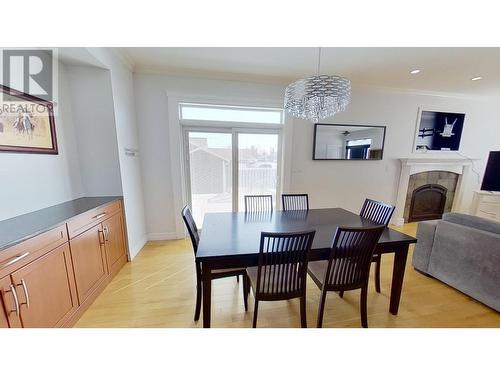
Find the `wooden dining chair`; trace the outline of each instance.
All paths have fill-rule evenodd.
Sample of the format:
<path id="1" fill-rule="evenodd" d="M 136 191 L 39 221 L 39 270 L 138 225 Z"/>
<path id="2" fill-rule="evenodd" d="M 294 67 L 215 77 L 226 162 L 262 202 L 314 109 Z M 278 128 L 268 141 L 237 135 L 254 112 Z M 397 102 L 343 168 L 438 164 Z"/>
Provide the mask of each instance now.
<path id="1" fill-rule="evenodd" d="M 320 302 L 318 312 L 317 325 L 318 329 L 322 327 L 323 318 L 327 292 L 332 291 L 342 292 L 348 290 L 361 289 L 360 302 L 360 313 L 362 326 L 368 328 L 367 315 L 367 291 L 371 259 L 377 243 L 386 226 L 382 225 L 368 228 L 358 228 L 338 227 L 335 233 L 331 248 L 329 260 L 310 262 L 308 266 L 308 273 L 321 291 Z"/>
<path id="2" fill-rule="evenodd" d="M 282 211 L 301 210 L 309 210 L 308 194 L 282 194 Z"/>
<path id="3" fill-rule="evenodd" d="M 258 266 L 247 268 L 248 279 L 255 298 L 253 328 L 256 328 L 257 321 L 259 301 L 268 301 L 287 300 L 300 297 L 300 306 L 301 328 L 307 328 L 306 309 L 306 286 L 308 255 L 316 232 L 312 231 L 281 233 L 275 233 L 261 232 Z"/>
<path id="4" fill-rule="evenodd" d="M 245 311 L 248 311 L 248 304 L 247 300 L 249 292 L 249 283 L 246 274 L 246 268 L 230 268 L 232 269 L 211 270 L 211 280 L 216 279 L 237 276 L 242 275 L 243 283 L 243 288 Z M 199 233 L 190 209 L 187 205 L 182 210 L 182 216 L 188 231 L 192 244 L 195 256 L 196 257 L 199 241 Z M 198 321 L 200 316 L 202 296 L 202 272 L 201 265 L 197 262 L 195 262 L 196 272 L 196 303 L 194 320 Z"/>
<path id="5" fill-rule="evenodd" d="M 365 199 L 365 201 L 362 207 L 360 214 L 361 217 L 368 219 L 378 224 L 387 226 L 389 223 L 395 209 L 395 207 L 391 205 L 381 202 L 369 199 Z M 372 258 L 372 262 L 376 263 L 375 272 L 375 288 L 377 293 L 381 292 L 380 284 L 381 254 L 374 254 Z"/>
<path id="6" fill-rule="evenodd" d="M 272 195 L 245 195 L 244 198 L 245 208 L 245 212 L 259 212 L 266 211 L 273 212 L 273 204 Z"/>

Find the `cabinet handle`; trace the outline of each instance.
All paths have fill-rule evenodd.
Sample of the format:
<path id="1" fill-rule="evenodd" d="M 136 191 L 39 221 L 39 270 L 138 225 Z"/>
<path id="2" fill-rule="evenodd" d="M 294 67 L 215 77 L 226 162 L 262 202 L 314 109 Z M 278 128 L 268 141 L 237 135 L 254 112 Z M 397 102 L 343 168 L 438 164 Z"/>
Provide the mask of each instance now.
<path id="1" fill-rule="evenodd" d="M 8 292 L 12 293 L 14 300 L 15 305 L 15 309 L 10 311 L 11 312 L 15 312 L 18 317 L 19 317 L 20 313 L 18 296 L 15 288 L 14 285 L 11 284 L 10 286 L 10 290 L 6 292 Z"/>
<path id="2" fill-rule="evenodd" d="M 106 242 L 109 241 L 109 228 L 106 226 L 103 227 L 103 232 L 104 238 Z"/>
<path id="3" fill-rule="evenodd" d="M 26 302 L 20 304 L 19 306 L 26 305 L 28 310 L 30 307 L 30 302 L 28 290 L 26 283 L 24 279 L 21 279 L 21 284 L 18 284 L 18 286 L 22 286 L 24 291 L 25 297 Z"/>
<path id="4" fill-rule="evenodd" d="M 98 229 L 99 244 L 102 245 L 106 244 L 105 243 L 105 240 L 104 231 L 100 229 Z M 102 237 L 103 239 L 101 243 L 101 235 L 102 233 Z"/>
<path id="5" fill-rule="evenodd" d="M 104 217 L 105 215 L 106 217 L 106 213 L 102 213 L 100 214 L 99 214 L 93 217 L 93 219 L 99 219 Z"/>
<path id="6" fill-rule="evenodd" d="M 13 258 L 9 261 L 3 264 L 0 268 L 0 270 L 5 268 L 17 262 L 31 254 L 28 252 L 25 253 L 21 255 L 18 255 Z"/>

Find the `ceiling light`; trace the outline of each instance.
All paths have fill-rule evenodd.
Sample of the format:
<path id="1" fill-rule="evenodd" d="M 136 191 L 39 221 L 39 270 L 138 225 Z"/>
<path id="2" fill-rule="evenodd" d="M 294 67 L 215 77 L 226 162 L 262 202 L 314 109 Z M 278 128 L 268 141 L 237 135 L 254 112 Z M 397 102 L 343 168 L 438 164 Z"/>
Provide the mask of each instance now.
<path id="1" fill-rule="evenodd" d="M 410 73 L 411 74 L 417 74 L 421 72 L 421 70 L 419 69 L 413 69 L 415 70 L 411 70 Z"/>
<path id="2" fill-rule="evenodd" d="M 345 110 L 350 101 L 351 87 L 351 83 L 349 79 L 341 76 L 320 74 L 321 60 L 321 48 L 319 48 L 317 75 L 302 79 L 300 79 L 287 87 L 285 92 L 284 109 L 293 116 L 315 122 L 325 118 L 330 117 L 341 111 Z"/>
<path id="3" fill-rule="evenodd" d="M 481 80 L 484 78 L 482 76 L 479 76 L 471 78 L 472 81 L 476 81 Z"/>

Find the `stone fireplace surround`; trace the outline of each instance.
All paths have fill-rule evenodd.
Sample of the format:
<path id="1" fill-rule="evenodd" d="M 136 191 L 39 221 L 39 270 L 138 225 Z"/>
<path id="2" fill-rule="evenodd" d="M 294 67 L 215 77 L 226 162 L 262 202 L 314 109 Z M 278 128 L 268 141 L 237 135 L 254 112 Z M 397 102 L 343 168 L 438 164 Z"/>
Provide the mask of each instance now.
<path id="1" fill-rule="evenodd" d="M 400 226 L 404 224 L 405 220 L 404 216 L 410 179 L 410 176 L 421 172 L 434 171 L 450 172 L 458 174 L 458 182 L 457 180 L 451 211 L 455 211 L 456 207 L 460 207 L 463 199 L 463 181 L 468 179 L 471 172 L 472 161 L 467 159 L 454 159 L 422 158 L 417 158 L 413 159 L 399 159 L 401 163 L 401 170 L 398 189 L 395 213 L 392 221 L 396 225 Z"/>

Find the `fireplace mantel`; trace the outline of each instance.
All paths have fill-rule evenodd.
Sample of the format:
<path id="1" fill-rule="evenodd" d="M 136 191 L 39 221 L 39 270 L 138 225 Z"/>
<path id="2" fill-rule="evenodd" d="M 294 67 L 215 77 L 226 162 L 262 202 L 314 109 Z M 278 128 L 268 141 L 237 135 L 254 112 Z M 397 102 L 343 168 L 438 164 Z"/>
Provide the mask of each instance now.
<path id="1" fill-rule="evenodd" d="M 453 211 L 460 206 L 463 198 L 463 181 L 467 179 L 470 173 L 474 159 L 467 159 L 421 158 L 408 158 L 404 159 L 399 159 L 401 166 L 401 170 L 398 189 L 395 214 L 393 222 L 397 225 L 404 225 L 404 210 L 410 176 L 414 174 L 429 171 L 445 171 L 455 173 L 459 175 L 452 210 Z"/>

